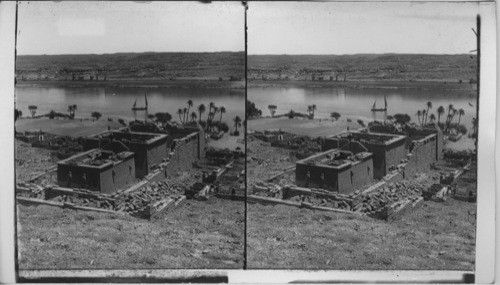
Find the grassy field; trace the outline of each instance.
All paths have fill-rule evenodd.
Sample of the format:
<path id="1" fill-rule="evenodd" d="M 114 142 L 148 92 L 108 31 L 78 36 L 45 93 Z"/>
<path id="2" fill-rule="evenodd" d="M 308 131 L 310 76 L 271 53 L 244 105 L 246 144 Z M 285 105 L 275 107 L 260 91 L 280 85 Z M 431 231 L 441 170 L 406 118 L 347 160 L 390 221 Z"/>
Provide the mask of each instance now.
<path id="1" fill-rule="evenodd" d="M 287 117 L 281 117 L 279 118 L 264 118 L 249 120 L 247 123 L 248 130 L 261 131 L 272 129 L 275 130 L 279 130 L 299 135 L 303 135 L 311 137 L 317 137 L 330 135 L 339 133 L 347 130 L 348 127 L 350 130 L 361 128 L 361 126 L 355 120 L 352 122 L 348 122 L 344 119 L 337 121 L 331 119 L 325 120 L 313 119 L 315 120 L 303 119 L 290 119 Z"/>
<path id="2" fill-rule="evenodd" d="M 47 206 L 18 206 L 18 229 L 19 269 L 122 269 L 133 268 L 137 269 L 150 268 L 243 268 L 244 202 L 229 201 L 212 198 L 208 201 L 190 200 L 183 206 L 155 221 L 150 221 L 119 215 L 77 211 Z"/>
<path id="3" fill-rule="evenodd" d="M 475 252 L 475 222 L 476 204 L 449 199 L 443 203 L 426 201 L 423 206 L 410 214 L 405 215 L 401 220 L 390 223 L 369 218 L 345 214 L 315 211 L 280 205 L 275 206 L 252 204 L 248 205 L 248 268 L 261 269 L 305 269 L 360 270 L 446 270 L 474 270 Z"/>
<path id="4" fill-rule="evenodd" d="M 103 118 L 100 120 L 95 121 L 91 120 L 79 120 L 78 118 L 73 120 L 65 119 L 57 119 L 42 118 L 38 119 L 18 119 L 15 124 L 17 132 L 21 132 L 31 130 L 41 130 L 41 131 L 57 135 L 75 137 L 80 137 L 89 136 L 108 130 L 108 126 L 111 129 L 116 129 L 124 127 L 114 120 L 112 123 Z"/>

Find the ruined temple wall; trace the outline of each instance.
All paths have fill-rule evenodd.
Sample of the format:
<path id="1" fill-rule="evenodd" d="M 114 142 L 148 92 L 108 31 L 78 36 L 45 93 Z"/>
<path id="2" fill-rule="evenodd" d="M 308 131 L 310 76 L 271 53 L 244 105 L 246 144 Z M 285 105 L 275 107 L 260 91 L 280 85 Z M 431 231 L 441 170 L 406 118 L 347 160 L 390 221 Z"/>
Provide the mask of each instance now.
<path id="1" fill-rule="evenodd" d="M 82 188 L 94 191 L 101 191 L 101 177 L 100 175 L 103 170 L 96 168 L 92 168 L 75 165 L 62 164 L 58 164 L 57 171 L 57 184 L 62 187 L 75 188 Z M 71 179 L 68 177 L 71 171 Z"/>
<path id="2" fill-rule="evenodd" d="M 167 166 L 167 176 L 171 177 L 170 176 L 180 171 L 185 171 L 190 169 L 193 167 L 193 163 L 198 160 L 200 155 L 204 155 L 204 140 L 200 140 L 199 132 L 187 137 L 177 140 L 173 142 L 173 153 Z M 203 150 L 201 151 L 201 147 Z"/>
<path id="3" fill-rule="evenodd" d="M 133 157 L 121 162 L 113 165 L 113 167 L 102 172 L 100 176 L 101 184 L 101 192 L 107 194 L 116 192 L 117 190 L 125 187 L 131 184 L 136 182 L 135 171 L 135 167 L 134 158 Z"/>
<path id="4" fill-rule="evenodd" d="M 385 171 L 384 176 L 390 172 L 389 169 L 392 167 L 390 166 L 395 167 L 399 164 L 400 164 L 402 160 L 406 158 L 406 155 L 405 140 L 402 140 L 397 142 L 386 147 L 385 154 Z"/>
<path id="5" fill-rule="evenodd" d="M 310 188 L 320 188 L 332 191 L 338 191 L 338 187 L 339 183 L 338 178 L 338 172 L 336 169 L 314 165 L 309 165 L 301 163 L 296 164 L 295 179 L 298 186 Z M 309 174 L 310 177 L 308 177 L 308 172 Z"/>
<path id="6" fill-rule="evenodd" d="M 318 165 L 310 165 L 303 163 L 297 163 L 295 175 L 296 184 L 301 187 L 312 188 L 319 188 L 341 193 L 350 193 L 373 181 L 373 159 L 370 157 L 351 166 L 343 167 L 339 169 Z"/>
<path id="7" fill-rule="evenodd" d="M 419 172 L 425 171 L 429 171 L 431 163 L 436 162 L 436 152 L 437 150 L 436 145 L 436 141 L 437 135 L 432 135 L 420 140 L 418 140 L 413 142 L 413 146 L 409 148 L 412 150 L 407 156 L 408 162 L 405 168 L 405 176 L 412 175 Z"/>
<path id="8" fill-rule="evenodd" d="M 346 182 L 339 186 L 340 193 L 349 193 L 362 187 L 372 182 L 373 182 L 373 169 L 374 171 L 373 163 L 373 159 L 369 158 L 354 165 L 350 168 L 349 175 L 352 176 L 352 180 L 349 178 L 350 181 Z"/>

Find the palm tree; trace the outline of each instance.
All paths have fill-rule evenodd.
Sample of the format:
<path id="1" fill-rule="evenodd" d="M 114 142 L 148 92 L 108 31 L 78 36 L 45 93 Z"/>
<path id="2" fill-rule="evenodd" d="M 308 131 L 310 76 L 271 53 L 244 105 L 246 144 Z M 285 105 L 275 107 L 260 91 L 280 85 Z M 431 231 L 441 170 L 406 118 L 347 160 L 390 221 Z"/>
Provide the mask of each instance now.
<path id="1" fill-rule="evenodd" d="M 235 130 L 236 132 L 238 128 L 238 127 L 242 126 L 241 125 L 242 120 L 241 119 L 239 116 L 237 116 L 233 119 Z"/>
<path id="2" fill-rule="evenodd" d="M 224 106 L 221 106 L 219 112 L 220 110 L 220 119 L 219 124 L 221 124 L 222 118 L 223 113 L 226 113 L 226 110 Z"/>
<path id="3" fill-rule="evenodd" d="M 452 119 L 453 119 L 452 112 L 454 112 L 455 109 L 454 108 L 453 104 L 449 104 L 448 109 L 448 113 L 446 123 L 446 129 L 448 129 Z"/>
<path id="4" fill-rule="evenodd" d="M 420 118 L 422 115 L 422 111 L 420 110 L 418 110 L 416 114 L 418 117 L 418 121 L 421 125 L 422 124 Z"/>
<path id="5" fill-rule="evenodd" d="M 35 116 L 37 110 L 37 106 L 33 105 L 30 105 L 28 108 L 30 111 L 32 117 L 34 117 L 34 114 Z"/>
<path id="6" fill-rule="evenodd" d="M 191 99 L 187 101 L 188 109 L 188 114 L 190 110 L 190 109 L 193 105 L 193 101 Z"/>
<path id="7" fill-rule="evenodd" d="M 464 109 L 460 108 L 458 112 L 459 112 L 459 119 L 458 123 L 460 126 L 461 116 L 465 115 L 465 113 Z"/>
<path id="8" fill-rule="evenodd" d="M 187 121 L 189 113 L 188 115 L 187 110 L 188 110 L 185 106 L 185 108 L 183 108 L 182 113 L 183 111 L 183 116 L 184 120 L 183 123 L 186 123 Z"/>
<path id="9" fill-rule="evenodd" d="M 77 105 L 75 104 L 73 105 L 69 105 L 68 107 L 68 111 L 70 114 L 70 118 L 72 118 L 72 120 L 75 116 L 75 112 L 77 109 Z"/>
<path id="10" fill-rule="evenodd" d="M 425 124 L 424 120 L 424 116 L 426 121 L 427 117 L 427 112 L 424 108 L 424 110 L 422 110 L 422 120 L 421 125 L 424 125 Z"/>
<path id="11" fill-rule="evenodd" d="M 206 108 L 204 104 L 200 104 L 198 107 L 199 116 L 200 122 L 202 117 L 202 115 L 201 117 L 202 113 L 204 113 L 206 110 Z"/>
<path id="12" fill-rule="evenodd" d="M 209 109 L 208 114 L 210 118 L 210 114 L 212 110 L 215 106 L 215 103 L 214 102 L 210 102 L 209 105 Z M 207 118 L 207 121 L 211 119 Z"/>
<path id="13" fill-rule="evenodd" d="M 179 114 L 180 123 L 182 123 L 182 120 L 181 116 L 183 113 L 183 111 L 180 107 L 177 112 L 178 116 Z"/>
<path id="14" fill-rule="evenodd" d="M 432 109 L 432 101 L 431 103 L 430 101 L 426 103 L 427 109 L 425 121 L 425 125 L 427 123 L 427 119 L 429 112 L 430 109 Z"/>
<path id="15" fill-rule="evenodd" d="M 274 116 L 276 112 L 277 106 L 275 105 L 268 105 L 268 108 L 270 112 L 272 117 L 274 117 Z"/>
<path id="16" fill-rule="evenodd" d="M 196 112 L 192 112 L 190 118 L 191 116 L 191 120 L 194 121 L 198 118 L 197 117 Z"/>
<path id="17" fill-rule="evenodd" d="M 473 130 L 473 134 L 476 138 L 477 136 L 477 120 L 474 116 L 472 119 Z"/>
<path id="18" fill-rule="evenodd" d="M 439 106 L 437 110 L 438 116 L 438 123 L 440 123 L 440 119 L 441 115 L 445 113 L 445 110 L 443 106 Z"/>
<path id="19" fill-rule="evenodd" d="M 316 109 L 317 111 L 317 108 L 315 104 L 314 103 L 311 107 L 312 112 L 312 116 L 314 119 L 314 113 Z"/>
<path id="20" fill-rule="evenodd" d="M 433 114 L 431 114 L 429 118 L 430 118 L 430 123 L 434 123 L 436 119 L 435 115 Z"/>

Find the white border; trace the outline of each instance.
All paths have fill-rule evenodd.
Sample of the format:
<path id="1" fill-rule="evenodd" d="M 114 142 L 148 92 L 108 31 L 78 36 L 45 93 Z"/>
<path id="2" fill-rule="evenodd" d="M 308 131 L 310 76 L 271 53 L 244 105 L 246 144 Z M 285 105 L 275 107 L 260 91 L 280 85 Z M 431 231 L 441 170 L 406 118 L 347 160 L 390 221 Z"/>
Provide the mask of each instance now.
<path id="1" fill-rule="evenodd" d="M 496 106 L 500 111 L 500 101 L 496 102 L 496 90 L 497 76 L 496 59 L 497 27 L 495 11 L 492 7 L 495 2 L 483 2 L 481 6 L 482 23 L 481 64 L 481 82 L 478 169 L 478 217 L 476 247 L 476 283 L 485 284 L 495 282 L 495 260 L 500 264 L 500 259 L 495 246 L 495 230 L 500 232 L 500 227 L 495 228 L 496 222 L 495 218 L 500 218 L 500 214 L 495 211 L 495 201 L 500 204 L 500 195 L 495 196 L 495 165 L 500 166 L 499 162 L 495 163 L 494 156 L 500 162 L 500 154 L 495 152 L 495 136 L 493 130 L 500 134 L 500 116 L 496 118 Z M 0 283 L 15 283 L 14 248 L 14 193 L 13 189 L 14 175 L 13 113 L 14 97 L 14 60 L 15 2 L 0 2 L 0 85 L 1 94 L 0 101 L 4 111 L 0 113 L 0 120 L 3 132 L 0 138 L 0 156 L 2 160 L 0 167 L 0 223 L 1 227 L 0 250 Z M 427 280 L 424 276 L 430 277 L 434 280 L 446 281 L 451 276 L 457 276 L 457 272 L 442 271 L 438 272 L 428 271 L 318 271 L 254 270 L 227 270 L 231 282 L 259 283 L 284 282 L 295 280 L 332 280 L 380 282 L 415 282 Z M 500 8 L 496 7 L 497 13 Z"/>
<path id="2" fill-rule="evenodd" d="M 16 2 L 0 2 L 0 49 L 0 105 L 1 107 L 0 118 L 2 134 L 0 138 L 0 216 L 0 282 L 5 283 L 11 283 L 15 282 L 15 262 L 14 243 L 15 239 L 14 222 L 14 191 L 13 187 L 14 181 L 14 132 L 13 128 L 14 118 L 14 69 L 15 47 L 15 24 Z"/>

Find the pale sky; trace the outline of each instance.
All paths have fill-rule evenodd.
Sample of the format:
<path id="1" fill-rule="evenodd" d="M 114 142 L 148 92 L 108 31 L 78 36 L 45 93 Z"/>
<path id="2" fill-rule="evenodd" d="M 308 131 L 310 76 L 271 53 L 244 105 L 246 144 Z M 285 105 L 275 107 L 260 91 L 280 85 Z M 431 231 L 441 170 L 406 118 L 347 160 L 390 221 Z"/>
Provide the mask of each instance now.
<path id="1" fill-rule="evenodd" d="M 245 51 L 244 32 L 244 6 L 239 2 L 215 2 L 208 4 L 197 2 L 154 2 L 150 3 L 124 2 L 70 2 L 23 2 L 19 3 L 17 54 L 21 55 L 32 54 L 75 54 L 131 52 L 144 52 L 148 51 L 163 52 L 202 52 L 225 51 Z"/>
<path id="2" fill-rule="evenodd" d="M 248 54 L 346 54 L 369 53 L 416 53 L 439 54 L 461 54 L 476 49 L 476 38 L 471 29 L 476 27 L 476 17 L 480 3 L 474 3 L 390 2 L 369 3 L 365 2 L 260 2 L 250 2 L 248 12 Z"/>

